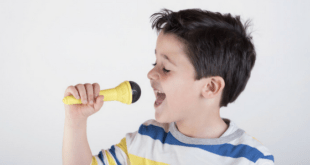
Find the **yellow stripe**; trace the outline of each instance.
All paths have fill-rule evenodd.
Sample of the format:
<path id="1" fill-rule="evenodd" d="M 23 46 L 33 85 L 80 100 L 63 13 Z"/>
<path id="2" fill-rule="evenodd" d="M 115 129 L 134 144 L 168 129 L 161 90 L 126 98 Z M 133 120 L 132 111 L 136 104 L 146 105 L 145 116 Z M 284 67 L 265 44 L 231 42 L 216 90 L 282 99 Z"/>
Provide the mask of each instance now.
<path id="1" fill-rule="evenodd" d="M 95 157 L 95 156 L 92 157 L 92 161 L 91 165 L 98 165 L 98 163 Z"/>
<path id="2" fill-rule="evenodd" d="M 128 159 L 129 157 L 127 149 L 126 138 L 124 137 L 119 144 L 117 144 L 115 145 L 122 149 L 127 156 Z"/>
<path id="3" fill-rule="evenodd" d="M 116 165 L 116 163 L 113 157 L 111 156 L 107 150 L 105 150 L 106 155 L 108 160 L 109 165 Z"/>
<path id="4" fill-rule="evenodd" d="M 155 161 L 145 158 L 141 157 L 131 154 L 129 154 L 130 158 L 132 164 L 137 165 L 135 164 L 140 165 L 140 164 L 143 165 L 170 165 L 165 163 Z"/>

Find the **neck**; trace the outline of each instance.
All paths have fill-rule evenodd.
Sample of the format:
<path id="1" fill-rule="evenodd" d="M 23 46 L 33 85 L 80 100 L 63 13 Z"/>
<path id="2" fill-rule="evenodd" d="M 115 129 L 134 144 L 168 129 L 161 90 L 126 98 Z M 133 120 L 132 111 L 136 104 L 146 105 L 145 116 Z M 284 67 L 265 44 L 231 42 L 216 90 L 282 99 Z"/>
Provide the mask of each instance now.
<path id="1" fill-rule="evenodd" d="M 220 116 L 219 111 L 218 109 L 217 113 L 210 113 L 206 114 L 196 113 L 199 115 L 193 115 L 181 120 L 175 122 L 176 124 L 177 129 L 183 134 L 189 137 L 198 138 L 208 138 L 206 139 L 214 138 L 218 138 L 227 130 L 228 126 L 223 120 Z M 215 112 L 217 111 L 212 111 Z"/>

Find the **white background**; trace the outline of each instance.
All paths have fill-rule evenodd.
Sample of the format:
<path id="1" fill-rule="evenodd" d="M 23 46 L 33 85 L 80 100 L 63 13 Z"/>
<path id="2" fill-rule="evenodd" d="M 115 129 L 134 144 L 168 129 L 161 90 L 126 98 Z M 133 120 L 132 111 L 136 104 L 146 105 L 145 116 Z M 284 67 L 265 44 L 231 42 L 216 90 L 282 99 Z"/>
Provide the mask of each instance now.
<path id="1" fill-rule="evenodd" d="M 143 122 L 149 119 L 154 119 L 155 110 L 153 106 L 155 99 L 147 74 L 152 69 L 156 59 L 154 52 L 157 36 L 155 31 L 151 29 L 150 15 L 165 8 L 175 11 L 190 8 L 196 8 L 235 15 L 240 15 L 243 22 L 248 19 L 252 19 L 252 34 L 257 54 L 257 59 L 246 88 L 236 101 L 225 108 L 221 108 L 221 116 L 232 120 L 241 128 L 264 144 L 274 156 L 276 164 L 282 165 L 301 164 L 308 164 L 310 148 L 309 118 L 310 114 L 309 109 L 310 78 L 309 55 L 310 21 L 309 1 L 268 1 L 240 0 L 236 1 L 212 0 L 169 0 L 133 0 L 129 1 L 121 0 L 56 1 L 12 0 L 0 0 L 0 82 L 1 94 L 0 107 L 1 111 L 0 120 L 0 164 L 7 165 L 21 164 L 25 165 L 48 164 L 53 165 L 62 164 L 62 148 L 64 125 L 64 105 L 62 101 L 65 90 L 68 86 L 83 83 L 100 83 L 101 90 L 115 87 L 126 80 L 135 81 L 142 88 L 142 94 L 138 102 L 128 105 L 116 101 L 106 102 L 99 112 L 88 118 L 87 133 L 88 141 L 93 155 L 97 155 L 101 149 L 109 149 L 111 145 L 119 143 L 126 133 L 136 131 Z"/>

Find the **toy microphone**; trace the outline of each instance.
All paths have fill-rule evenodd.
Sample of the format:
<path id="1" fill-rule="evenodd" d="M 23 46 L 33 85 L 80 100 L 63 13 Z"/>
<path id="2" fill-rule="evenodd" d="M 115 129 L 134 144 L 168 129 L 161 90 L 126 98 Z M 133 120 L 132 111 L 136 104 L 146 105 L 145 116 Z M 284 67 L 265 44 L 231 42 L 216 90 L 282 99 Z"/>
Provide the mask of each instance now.
<path id="1" fill-rule="evenodd" d="M 99 94 L 100 95 L 104 95 L 104 101 L 119 101 L 121 102 L 129 105 L 136 102 L 140 97 L 141 93 L 141 90 L 138 84 L 132 81 L 124 81 L 124 82 L 117 86 L 117 87 L 100 91 Z M 77 104 L 82 104 L 82 103 L 81 99 L 77 99 L 72 95 L 64 97 L 63 102 L 68 105 Z"/>

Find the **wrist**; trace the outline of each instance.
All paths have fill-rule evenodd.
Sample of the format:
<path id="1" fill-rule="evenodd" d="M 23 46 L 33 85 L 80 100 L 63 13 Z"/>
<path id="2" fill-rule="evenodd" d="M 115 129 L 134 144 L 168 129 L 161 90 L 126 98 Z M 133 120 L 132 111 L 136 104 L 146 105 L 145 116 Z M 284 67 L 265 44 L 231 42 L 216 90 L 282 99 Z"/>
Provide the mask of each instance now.
<path id="1" fill-rule="evenodd" d="M 87 122 L 87 118 L 83 119 L 73 119 L 66 117 L 65 120 L 65 125 L 69 125 L 70 127 L 77 128 L 81 127 L 86 126 Z"/>

